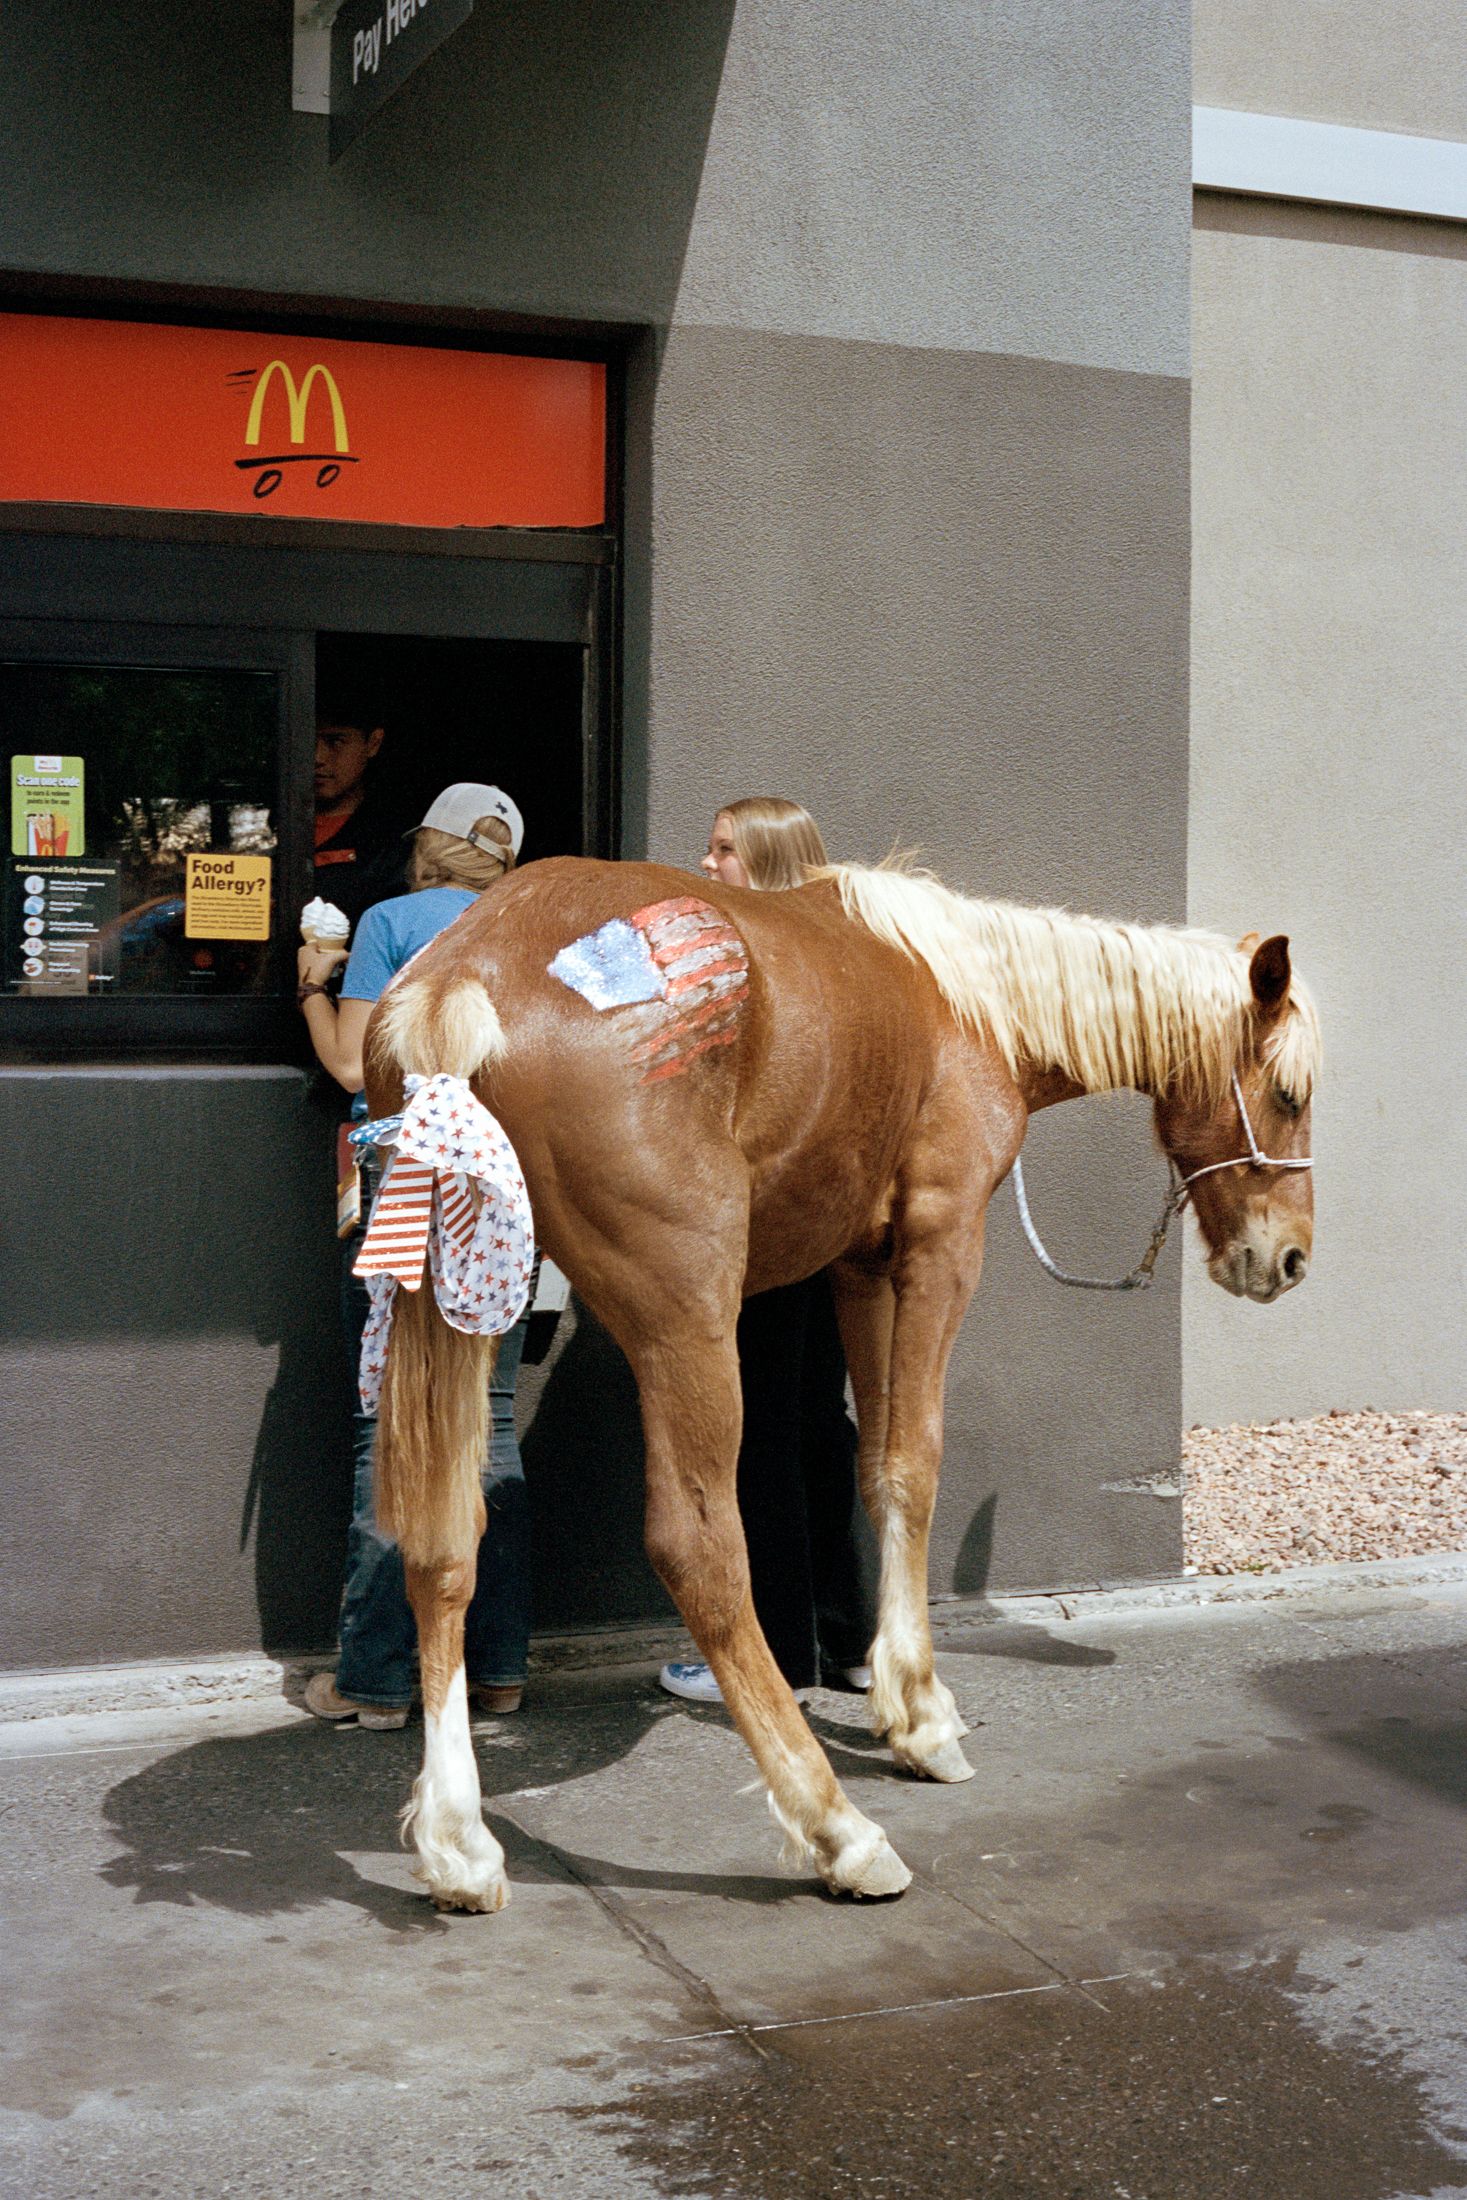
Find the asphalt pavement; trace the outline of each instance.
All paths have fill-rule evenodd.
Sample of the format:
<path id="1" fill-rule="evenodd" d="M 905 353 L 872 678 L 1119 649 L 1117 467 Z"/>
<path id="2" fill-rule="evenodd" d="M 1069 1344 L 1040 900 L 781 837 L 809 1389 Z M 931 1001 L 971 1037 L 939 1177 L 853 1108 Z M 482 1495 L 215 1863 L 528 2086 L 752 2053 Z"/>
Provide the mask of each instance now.
<path id="1" fill-rule="evenodd" d="M 280 1698 L 0 1724 L 0 1946 L 6 2016 L 0 2050 L 0 2189 L 35 2200 L 233 2195 L 506 2196 L 986 2195 L 1107 2200 L 1423 2200 L 1467 2192 L 1467 1935 L 1463 1899 L 1467 1765 L 1467 1583 L 1449 1578 L 1383 1585 L 1330 1570 L 1270 1601 L 1149 1609 L 1091 1597 L 1074 1618 L 942 1612 L 939 1664 L 972 1726 L 973 1782 L 949 1789 L 898 1776 L 865 1729 L 861 1699 L 821 1693 L 808 1713 L 855 1802 L 883 1823 L 916 1877 L 898 1903 L 842 1904 L 777 1865 L 777 1838 L 730 1723 L 662 1696 L 647 1661 L 540 1674 L 520 1715 L 476 1727 L 489 1818 L 509 1854 L 514 1900 L 500 1917 L 439 1916 L 417 1892 L 395 1835 L 420 1736 L 323 1729 Z"/>

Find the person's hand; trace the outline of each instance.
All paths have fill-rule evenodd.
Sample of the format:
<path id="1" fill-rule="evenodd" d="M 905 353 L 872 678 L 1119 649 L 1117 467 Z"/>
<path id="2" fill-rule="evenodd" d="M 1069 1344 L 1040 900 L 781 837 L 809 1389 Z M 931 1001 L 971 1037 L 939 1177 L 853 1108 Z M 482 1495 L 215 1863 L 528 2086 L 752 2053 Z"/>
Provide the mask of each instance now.
<path id="1" fill-rule="evenodd" d="M 324 984 L 336 968 L 347 960 L 347 949 L 343 947 L 324 947 L 303 943 L 298 952 L 297 967 L 299 984 Z"/>

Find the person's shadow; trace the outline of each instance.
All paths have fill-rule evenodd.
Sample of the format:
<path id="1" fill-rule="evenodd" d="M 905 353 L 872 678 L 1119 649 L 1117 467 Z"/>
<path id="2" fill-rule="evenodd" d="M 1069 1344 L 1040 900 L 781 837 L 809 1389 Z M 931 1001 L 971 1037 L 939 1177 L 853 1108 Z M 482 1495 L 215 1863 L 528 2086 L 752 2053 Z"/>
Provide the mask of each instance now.
<path id="1" fill-rule="evenodd" d="M 271 1258 L 271 1283 L 262 1278 L 252 1304 L 256 1341 L 276 1347 L 276 1373 L 261 1413 L 240 1511 L 238 1547 L 244 1553 L 253 1535 L 254 1584 L 260 1645 L 279 1655 L 324 1649 L 335 1637 L 352 1495 L 351 1421 L 356 1373 L 348 1364 L 340 1316 L 342 1252 L 320 1198 L 332 1163 L 341 1096 L 317 1076 L 302 1084 L 288 1149 L 278 1159 L 277 1199 L 262 1218 L 253 1259 Z"/>

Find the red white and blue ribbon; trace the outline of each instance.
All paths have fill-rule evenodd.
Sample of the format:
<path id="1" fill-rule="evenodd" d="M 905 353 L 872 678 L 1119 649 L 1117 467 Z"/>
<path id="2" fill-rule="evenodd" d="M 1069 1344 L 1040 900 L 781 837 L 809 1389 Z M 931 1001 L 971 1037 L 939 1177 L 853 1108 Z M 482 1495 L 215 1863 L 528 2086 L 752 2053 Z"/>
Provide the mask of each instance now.
<path id="1" fill-rule="evenodd" d="M 354 1145 L 394 1146 L 353 1272 L 366 1281 L 372 1304 L 362 1346 L 358 1385 L 364 1414 L 377 1412 L 396 1291 L 420 1289 L 426 1265 L 439 1309 L 448 1324 L 465 1334 L 503 1335 L 519 1320 L 528 1299 L 534 1267 L 534 1237 L 530 1203 L 520 1165 L 502 1128 L 463 1080 L 442 1074 L 405 1079 L 407 1104 L 401 1116 L 367 1124 L 352 1134 Z"/>

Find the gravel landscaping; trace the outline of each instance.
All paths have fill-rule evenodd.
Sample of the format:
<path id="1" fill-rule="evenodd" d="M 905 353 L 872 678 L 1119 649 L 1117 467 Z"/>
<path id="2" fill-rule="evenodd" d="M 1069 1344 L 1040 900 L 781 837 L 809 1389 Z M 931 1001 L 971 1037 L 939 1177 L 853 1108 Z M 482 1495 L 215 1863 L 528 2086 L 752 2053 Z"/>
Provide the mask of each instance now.
<path id="1" fill-rule="evenodd" d="M 1265 1425 L 1191 1429 L 1183 1437 L 1185 1562 L 1201 1574 L 1260 1572 L 1329 1561 L 1355 1561 L 1467 1551 L 1467 1413 L 1383 1413 L 1365 1409 Z"/>

